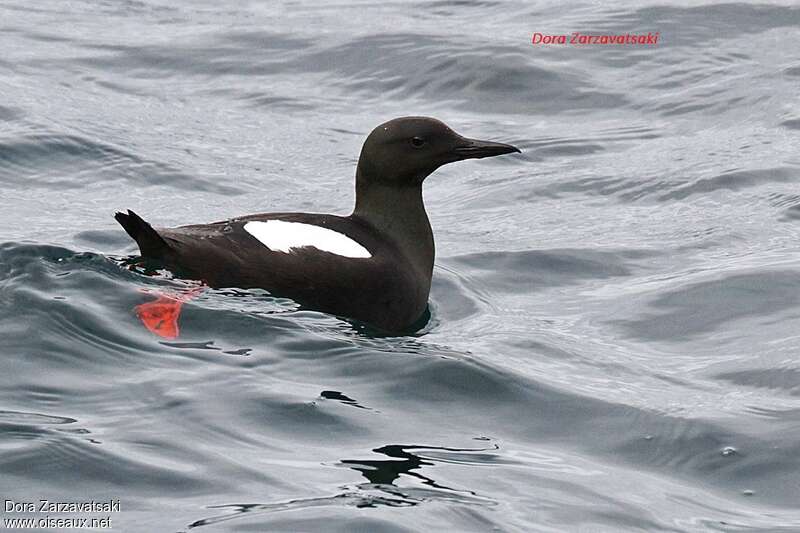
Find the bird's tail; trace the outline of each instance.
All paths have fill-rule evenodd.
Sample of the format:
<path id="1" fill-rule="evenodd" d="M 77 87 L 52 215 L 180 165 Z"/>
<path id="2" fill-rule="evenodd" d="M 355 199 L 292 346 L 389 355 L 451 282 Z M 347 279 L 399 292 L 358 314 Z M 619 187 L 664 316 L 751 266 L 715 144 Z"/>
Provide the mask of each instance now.
<path id="1" fill-rule="evenodd" d="M 128 210 L 127 214 L 119 212 L 115 213 L 115 218 L 130 236 L 137 242 L 142 256 L 153 258 L 164 258 L 171 250 L 169 245 L 148 222 L 144 220 L 131 210 Z"/>

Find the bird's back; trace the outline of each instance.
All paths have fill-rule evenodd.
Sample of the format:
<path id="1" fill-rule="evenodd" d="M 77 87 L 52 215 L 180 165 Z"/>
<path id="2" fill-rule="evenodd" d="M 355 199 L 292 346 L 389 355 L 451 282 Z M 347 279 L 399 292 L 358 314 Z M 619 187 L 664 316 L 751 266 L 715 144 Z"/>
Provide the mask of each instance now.
<path id="1" fill-rule="evenodd" d="M 213 287 L 262 288 L 277 296 L 292 298 L 302 305 L 333 314 L 354 318 L 388 330 L 399 330 L 415 322 L 425 311 L 431 276 L 421 278 L 396 246 L 382 237 L 366 223 L 357 219 L 332 215 L 300 213 L 269 213 L 248 216 L 214 223 L 153 230 L 167 246 L 141 247 L 143 257 L 159 260 L 182 276 L 201 280 Z M 305 236 L 292 245 L 290 231 L 301 232 Z M 318 242 L 308 239 L 328 237 Z"/>

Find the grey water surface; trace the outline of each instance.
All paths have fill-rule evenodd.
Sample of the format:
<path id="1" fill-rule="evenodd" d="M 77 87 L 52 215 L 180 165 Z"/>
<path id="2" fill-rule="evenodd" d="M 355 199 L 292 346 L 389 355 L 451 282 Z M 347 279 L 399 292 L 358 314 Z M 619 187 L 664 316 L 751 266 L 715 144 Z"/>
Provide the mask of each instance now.
<path id="1" fill-rule="evenodd" d="M 121 512 L 110 513 L 113 531 L 516 531 L 800 531 L 800 7 L 796 2 L 752 3 L 491 1 L 355 1 L 5 0 L 0 12 L 0 501 L 120 501 Z M 131 208 L 158 226 L 198 223 L 271 210 L 348 213 L 353 201 L 353 169 L 364 135 L 386 119 L 409 114 L 435 115 L 465 135 L 514 143 L 524 154 L 445 166 L 428 179 L 424 195 L 438 244 L 429 324 L 414 336 L 384 337 L 258 291 L 212 290 L 184 304 L 178 339 L 164 340 L 144 328 L 133 308 L 182 282 L 125 267 L 136 248 L 111 217 L 115 210 Z M 532 33 L 661 33 L 657 46 L 531 45 Z M 2 519 L 43 514 L 2 511 Z"/>

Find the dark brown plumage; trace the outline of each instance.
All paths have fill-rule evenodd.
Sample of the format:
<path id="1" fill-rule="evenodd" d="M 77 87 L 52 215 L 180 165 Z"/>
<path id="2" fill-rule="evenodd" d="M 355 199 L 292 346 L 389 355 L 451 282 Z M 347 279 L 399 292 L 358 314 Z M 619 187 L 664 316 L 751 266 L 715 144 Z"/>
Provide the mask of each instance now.
<path id="1" fill-rule="evenodd" d="M 422 198 L 422 184 L 425 178 L 443 164 L 465 159 L 489 157 L 520 151 L 511 145 L 463 138 L 437 119 L 422 117 L 405 117 L 392 120 L 375 128 L 364 143 L 356 172 L 356 204 L 352 215 L 344 216 L 304 213 L 272 213 L 252 215 L 210 224 L 185 226 L 169 229 L 156 229 L 133 212 L 115 214 L 115 218 L 138 244 L 143 257 L 160 262 L 184 276 L 202 280 L 211 286 L 220 287 L 262 288 L 277 296 L 289 297 L 307 307 L 362 321 L 389 332 L 402 332 L 419 320 L 427 305 L 435 253 L 434 240 Z M 247 222 L 274 220 L 314 225 L 332 230 L 348 237 L 369 251 L 370 257 L 349 257 L 307 246 L 280 251 L 270 249 L 243 228 Z"/>

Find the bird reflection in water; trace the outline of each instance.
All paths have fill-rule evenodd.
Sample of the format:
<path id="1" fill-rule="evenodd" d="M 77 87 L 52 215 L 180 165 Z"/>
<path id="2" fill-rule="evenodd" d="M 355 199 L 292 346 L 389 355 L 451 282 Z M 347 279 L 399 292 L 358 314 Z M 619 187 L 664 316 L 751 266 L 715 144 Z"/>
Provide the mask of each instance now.
<path id="1" fill-rule="evenodd" d="M 345 492 L 327 497 L 300 499 L 268 504 L 242 504 L 210 506 L 217 509 L 228 509 L 230 513 L 197 521 L 187 526 L 191 528 L 213 524 L 262 512 L 269 512 L 334 505 L 347 505 L 363 508 L 382 506 L 399 507 L 415 506 L 427 501 L 456 501 L 460 503 L 487 506 L 497 505 L 495 500 L 477 495 L 474 491 L 448 487 L 417 471 L 425 467 L 435 466 L 437 460 L 424 458 L 424 450 L 456 455 L 461 460 L 441 461 L 462 464 L 480 464 L 487 455 L 476 453 L 499 449 L 496 444 L 491 448 L 455 448 L 409 445 L 385 445 L 372 451 L 391 458 L 386 460 L 342 460 L 336 465 L 347 467 L 359 472 L 368 482 L 345 488 Z M 403 475 L 410 476 L 421 481 L 427 488 L 413 487 L 400 487 L 394 483 Z M 462 460 L 467 456 L 475 459 L 468 463 Z"/>
<path id="2" fill-rule="evenodd" d="M 358 485 L 363 489 L 373 488 L 385 491 L 397 496 L 407 497 L 401 488 L 393 484 L 402 475 L 407 475 L 418 479 L 427 486 L 457 493 L 465 493 L 476 496 L 473 491 L 465 490 L 459 490 L 439 484 L 431 478 L 414 471 L 426 466 L 435 466 L 434 462 L 416 455 L 408 450 L 442 450 L 452 452 L 467 452 L 484 451 L 473 449 L 461 449 L 437 447 L 417 446 L 387 445 L 373 450 L 373 451 L 398 460 L 342 460 L 340 464 L 359 471 L 370 483 Z M 417 504 L 413 499 L 408 500 L 408 506 Z"/>

